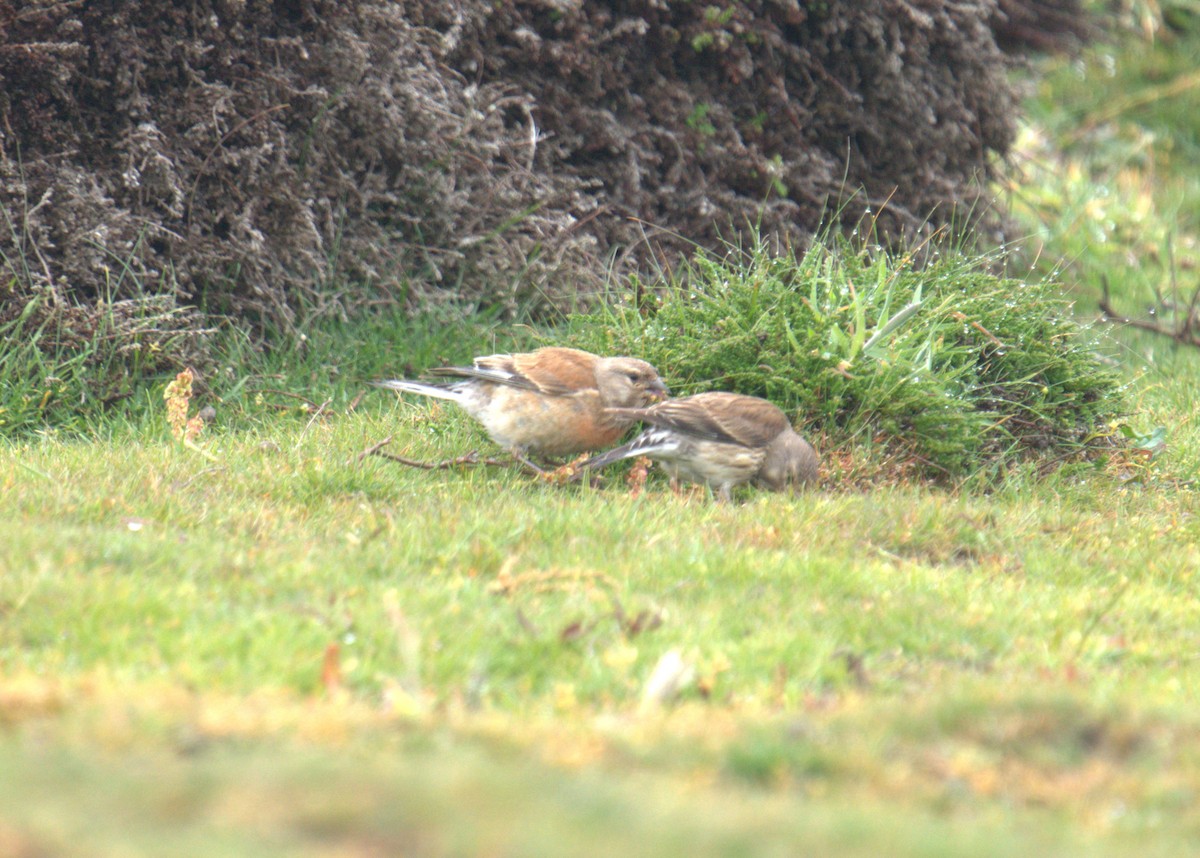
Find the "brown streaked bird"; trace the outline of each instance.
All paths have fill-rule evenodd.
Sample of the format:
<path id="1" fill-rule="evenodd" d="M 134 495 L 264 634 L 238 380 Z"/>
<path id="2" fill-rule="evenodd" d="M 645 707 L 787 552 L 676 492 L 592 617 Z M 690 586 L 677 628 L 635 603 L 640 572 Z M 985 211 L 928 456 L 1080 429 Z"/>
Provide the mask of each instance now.
<path id="1" fill-rule="evenodd" d="M 641 408 L 663 399 L 668 392 L 656 369 L 644 360 L 628 357 L 601 357 L 582 350 L 562 347 L 545 347 L 528 353 L 504 354 L 476 357 L 471 367 L 445 367 L 429 370 L 430 375 L 455 377 L 462 380 L 442 384 L 400 380 L 372 382 L 375 386 L 453 401 L 481 423 L 491 438 L 527 464 L 526 453 L 542 456 L 569 456 L 600 449 L 615 442 L 636 421 L 619 410 Z"/>
<path id="2" fill-rule="evenodd" d="M 819 458 L 810 444 L 794 431 L 783 411 L 766 399 L 727 392 L 710 392 L 667 401 L 645 408 L 612 408 L 619 418 L 647 423 L 649 427 L 631 441 L 585 461 L 580 468 L 598 468 L 626 458 L 644 455 L 661 463 L 672 479 L 706 483 L 715 489 L 720 500 L 730 501 L 733 488 L 748 482 L 777 492 L 816 481 Z"/>

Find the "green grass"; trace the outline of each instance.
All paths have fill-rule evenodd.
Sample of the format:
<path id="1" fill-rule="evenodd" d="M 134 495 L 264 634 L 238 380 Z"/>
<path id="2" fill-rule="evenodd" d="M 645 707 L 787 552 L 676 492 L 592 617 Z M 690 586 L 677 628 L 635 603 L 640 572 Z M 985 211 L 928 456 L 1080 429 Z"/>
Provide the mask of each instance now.
<path id="1" fill-rule="evenodd" d="M 193 408 L 213 404 L 218 414 L 191 449 L 172 440 L 162 413 L 166 373 L 98 421 L 31 421 L 0 446 L 0 855 L 720 855 L 971 856 L 1188 854 L 1200 833 L 1200 723 L 1194 704 L 1200 683 L 1200 492 L 1200 352 L 1151 334 L 1113 329 L 1102 345 L 1124 387 L 1129 427 L 1147 435 L 1166 426 L 1166 449 L 1152 460 L 1132 451 L 1096 469 L 1013 467 L 1006 479 L 944 487 L 839 482 L 831 461 L 822 488 L 794 498 L 747 492 L 736 505 L 715 505 L 701 493 L 679 497 L 655 480 L 636 498 L 622 487 L 550 486 L 504 468 L 425 473 L 357 454 L 390 435 L 392 452 L 433 459 L 491 447 L 481 431 L 451 409 L 367 391 L 363 382 L 535 341 L 532 331 L 447 310 L 433 319 L 408 320 L 382 306 L 350 325 L 315 318 L 261 356 L 228 332 L 222 363 L 201 375 Z M 1192 222 L 1176 201 L 1199 198 L 1200 181 L 1181 155 L 1191 133 L 1163 99 L 1147 99 L 1040 155 L 1048 168 L 1020 187 L 1044 275 L 1055 269 L 1086 321 L 1106 276 L 1114 301 L 1131 315 L 1159 301 L 1152 285 L 1187 283 Z M 1140 83 L 1157 86 L 1145 48 L 1119 48 L 1113 83 L 1099 57 L 1054 69 L 1030 114 L 1043 139 L 1064 139 Z M 678 698 L 658 707 L 642 700 L 651 672 L 672 651 L 694 671 Z M 5 375 L 41 403 L 43 376 L 18 372 L 32 353 L 9 347 Z M 887 312 L 838 323 L 859 355 Z M 1121 149 L 1143 132 L 1154 135 L 1150 150 Z M 852 436 L 843 451 L 858 454 L 871 439 Z M 1097 199 L 1120 230 L 1095 220 Z M 671 368 L 677 388 L 697 381 Z"/>
<path id="2" fill-rule="evenodd" d="M 231 324 L 212 331 L 214 362 L 202 362 L 195 370 L 193 414 L 206 405 L 215 409 L 217 427 L 244 429 L 269 423 L 277 416 L 350 411 L 367 392 L 366 380 L 411 375 L 428 367 L 470 360 L 476 354 L 520 348 L 533 338 L 529 328 L 501 325 L 494 315 L 454 306 L 434 308 L 415 318 L 390 302 L 359 311 L 353 323 L 330 315 L 314 315 L 297 323 L 294 330 L 269 332 L 267 345 Z M 0 437 L 17 441 L 27 437 L 90 438 L 156 437 L 167 429 L 163 419 L 163 390 L 181 367 L 174 362 L 150 366 L 120 361 L 102 348 L 103 333 L 76 341 L 71 348 L 44 348 L 56 335 L 43 328 L 28 330 L 17 320 L 7 332 L 6 349 L 0 352 L 0 372 L 13 382 L 0 388 Z M 102 404 L 107 395 L 114 394 L 111 405 Z"/>
<path id="3" fill-rule="evenodd" d="M 1010 820 L 982 817 L 970 811 L 914 814 L 867 798 L 852 805 L 816 796 L 787 799 L 754 788 L 682 783 L 648 773 L 619 778 L 601 768 L 578 771 L 537 760 L 537 754 L 444 736 L 414 742 L 391 731 L 373 731 L 336 753 L 264 742 L 247 747 L 218 745 L 188 757 L 165 751 L 104 759 L 91 750 L 43 750 L 21 755 L 0 747 L 6 774 L 0 793 L 8 807 L 38 807 L 19 835 L 0 830 L 0 844 L 12 854 L 328 856 L 505 854 L 534 856 L 640 854 L 667 855 L 789 855 L 802 843 L 811 853 L 856 856 L 963 855 L 1016 856 L 1043 854 L 1120 855 L 1123 847 L 1145 855 L 1166 854 L 1126 831 L 1110 837 L 1080 836 L 1046 814 L 1015 812 Z M 69 769 L 69 782 L 54 775 Z"/>
<path id="4" fill-rule="evenodd" d="M 1180 15 L 1189 3 L 1128 3 L 1139 27 L 1158 36 L 1153 42 L 1118 37 L 1088 48 L 1081 57 L 1045 60 L 1027 105 L 1028 117 L 1013 160 L 1006 202 L 1027 232 L 1022 251 L 1044 275 L 1061 279 L 1080 319 L 1091 321 L 1102 317 L 1098 305 L 1106 293 L 1117 314 L 1160 325 L 1167 332 L 1180 330 L 1198 288 L 1195 272 L 1200 269 L 1200 174 L 1196 167 L 1200 144 L 1200 83 L 1191 60 L 1200 50 L 1200 28 L 1193 26 L 1174 32 L 1162 27 L 1161 15 Z M 1191 404 L 1196 383 L 1195 346 L 1178 344 L 1169 336 L 1114 325 L 1100 347 L 1138 382 L 1130 389 L 1142 432 L 1164 425 L 1176 475 L 1193 480 L 1200 471 L 1200 433 Z"/>
<path id="5" fill-rule="evenodd" d="M 1118 855 L 1134 841 L 1149 854 L 1177 849 L 1200 828 L 1187 800 L 1200 786 L 1192 702 L 1197 680 L 1196 495 L 1068 476 L 1005 486 L 985 496 L 909 487 L 819 492 L 793 499 L 758 494 L 731 508 L 654 487 L 635 499 L 622 490 L 546 486 L 512 471 L 419 472 L 356 454 L 387 434 L 396 449 L 421 458 L 455 454 L 488 442 L 463 417 L 378 396 L 349 415 L 272 417 L 256 427 L 210 433 L 199 441 L 215 462 L 164 438 L 99 442 L 38 440 L 7 446 L 0 455 L 0 516 L 10 523 L 0 551 L 0 761 L 38 789 L 8 789 L 0 819 L 19 841 L 55 852 L 82 836 L 89 853 L 142 852 L 166 836 L 178 855 L 213 849 L 318 854 L 416 842 L 425 853 L 551 854 L 563 837 L 582 842 L 583 855 L 641 846 L 652 853 L 767 854 L 798 845 L 848 854 L 1020 854 L 1024 850 Z M 644 711 L 641 691 L 660 656 L 677 648 L 698 678 L 665 712 Z M 339 681 L 321 677 L 329 646 L 338 646 Z M 658 618 L 635 629 L 617 618 L 622 613 Z M 92 814 L 115 821 L 81 833 Z M 478 827 L 463 833 L 456 820 L 465 811 Z M 138 825 L 119 823 L 140 807 Z"/>
<path id="6" fill-rule="evenodd" d="M 1093 313 L 1106 287 L 1117 313 L 1176 326 L 1196 287 L 1194 272 L 1200 264 L 1200 180 L 1196 168 L 1200 154 L 1200 78 L 1193 59 L 1200 50 L 1200 28 L 1152 43 L 1102 44 L 1089 48 L 1081 58 L 1049 61 L 1037 83 L 1016 153 L 1008 204 L 1029 229 L 1028 250 L 1039 258 L 1043 270 L 1059 269 L 1084 312 Z"/>
<path id="7" fill-rule="evenodd" d="M 995 262 L 946 247 L 898 256 L 851 247 L 849 242 L 818 244 L 802 255 L 771 255 L 761 241 L 744 251 L 732 250 L 722 259 L 699 253 L 666 283 L 648 290 L 636 279 L 597 312 L 573 315 L 551 335 L 596 352 L 640 355 L 660 368 L 675 395 L 722 389 L 769 398 L 793 415 L 795 421 L 833 446 L 872 449 L 899 464 L 879 467 L 871 476 L 877 480 L 899 468 L 951 480 L 973 477 L 984 483 L 1032 457 L 1045 468 L 1107 448 L 1107 439 L 1126 408 L 1116 376 L 1097 359 L 1092 339 L 1072 321 L 1058 289 L 1046 279 L 1024 282 L 987 273 Z"/>

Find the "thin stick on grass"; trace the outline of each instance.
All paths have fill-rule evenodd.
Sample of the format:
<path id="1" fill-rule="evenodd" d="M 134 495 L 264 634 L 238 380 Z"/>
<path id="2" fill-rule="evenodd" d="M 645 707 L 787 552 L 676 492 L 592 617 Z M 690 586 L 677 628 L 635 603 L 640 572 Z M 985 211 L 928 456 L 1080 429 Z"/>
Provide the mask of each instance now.
<path id="1" fill-rule="evenodd" d="M 480 459 L 478 453 L 474 451 L 459 457 L 435 462 L 428 462 L 409 458 L 386 452 L 382 448 L 390 444 L 392 440 L 392 435 L 364 449 L 356 458 L 356 462 L 360 462 L 368 456 L 376 456 L 408 466 L 425 470 L 444 470 L 456 467 L 489 466 L 496 467 L 508 467 L 512 465 L 512 460 L 489 458 Z"/>
<path id="2" fill-rule="evenodd" d="M 480 459 L 477 452 L 472 452 L 456 458 L 434 462 L 425 462 L 404 457 L 378 450 L 373 454 L 408 466 L 428 470 L 443 470 L 456 467 L 489 466 L 496 467 L 511 467 L 514 460 L 487 458 Z M 519 463 L 523 470 L 527 468 L 524 463 Z"/>
<path id="3" fill-rule="evenodd" d="M 374 454 L 382 448 L 390 444 L 392 440 L 392 436 L 388 436 L 382 440 L 370 446 L 358 454 L 355 459 L 355 463 L 361 463 L 366 457 Z"/>

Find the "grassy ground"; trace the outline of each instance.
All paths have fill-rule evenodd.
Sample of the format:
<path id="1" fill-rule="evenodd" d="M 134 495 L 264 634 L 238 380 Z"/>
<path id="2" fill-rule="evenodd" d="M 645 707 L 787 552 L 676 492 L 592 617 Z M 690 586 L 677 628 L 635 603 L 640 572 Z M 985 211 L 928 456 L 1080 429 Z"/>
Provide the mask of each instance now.
<path id="1" fill-rule="evenodd" d="M 563 838 L 584 839 L 598 855 L 614 848 L 719 853 L 792 842 L 861 854 L 1026 854 L 1064 849 L 1119 854 L 1133 841 L 1171 851 L 1197 832 L 1197 637 L 1195 496 L 1093 480 L 1012 487 L 983 498 L 915 488 L 751 499 L 736 508 L 672 495 L 659 485 L 635 499 L 622 490 L 540 486 L 515 473 L 430 474 L 354 457 L 374 439 L 396 433 L 416 456 L 462 451 L 479 441 L 467 425 L 402 404 L 330 421 L 275 420 L 270 427 L 212 438 L 205 445 L 219 463 L 163 441 L 32 444 L 4 451 L 3 516 L 11 523 L 0 554 L 2 767 L 9 773 L 1 817 L 30 848 L 101 853 L 170 835 L 182 855 L 227 838 L 229 850 L 367 854 L 412 842 L 517 854 L 556 854 Z M 648 710 L 641 695 L 656 662 L 676 648 L 697 674 L 678 706 Z M 455 818 L 481 815 L 479 830 L 460 834 Z M 117 796 L 92 796 L 110 778 Z M 117 825 L 122 809 L 144 822 Z"/>
<path id="2" fill-rule="evenodd" d="M 294 855 L 497 854 L 1180 855 L 1200 836 L 1199 665 L 1200 498 L 1191 486 L 1200 458 L 1197 352 L 1146 333 L 1118 332 L 1108 347 L 1129 383 L 1136 427 L 1166 426 L 1168 450 L 1133 476 L 1106 471 L 1015 478 L 987 492 L 890 485 L 867 491 L 826 487 L 797 499 L 749 494 L 735 507 L 672 494 L 656 481 L 635 498 L 618 482 L 605 488 L 547 486 L 511 471 L 416 472 L 359 452 L 390 435 L 394 452 L 430 459 L 487 447 L 486 437 L 458 415 L 362 391 L 361 378 L 524 340 L 490 322 L 409 326 L 385 316 L 351 330 L 320 328 L 272 357 L 283 378 L 227 372 L 216 420 L 190 449 L 171 440 L 152 390 L 140 417 L 108 423 L 89 440 L 48 436 L 0 446 L 0 855 Z M 1054 70 L 1033 108 L 1029 139 L 1048 139 L 1100 112 L 1092 145 L 1030 151 L 1022 169 L 1048 166 L 1038 190 L 1050 199 L 1024 211 L 1031 232 L 1072 263 L 1065 276 L 1083 316 L 1092 312 L 1106 273 L 1115 299 L 1131 315 L 1157 299 L 1149 283 L 1195 282 L 1184 253 L 1196 229 L 1171 202 L 1200 183 L 1171 153 L 1103 170 L 1105 148 L 1150 123 L 1137 99 L 1124 114 L 1065 81 L 1100 58 Z M 1119 218 L 1144 210 L 1143 232 L 1172 236 L 1173 254 L 1151 253 L 1115 231 L 1106 242 L 1087 242 L 1052 214 L 1087 209 L 1075 196 L 1102 190 Z M 692 679 L 664 706 L 648 690 L 656 666 L 674 651 Z M 1132 65 L 1124 92 L 1146 75 Z"/>

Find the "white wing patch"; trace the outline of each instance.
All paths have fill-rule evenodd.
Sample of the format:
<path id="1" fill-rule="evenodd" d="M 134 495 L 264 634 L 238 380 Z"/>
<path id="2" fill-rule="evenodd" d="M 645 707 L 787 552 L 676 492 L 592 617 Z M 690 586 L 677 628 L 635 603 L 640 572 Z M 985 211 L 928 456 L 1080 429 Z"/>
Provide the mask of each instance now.
<path id="1" fill-rule="evenodd" d="M 681 440 L 675 431 L 668 429 L 652 429 L 644 432 L 627 444 L 628 450 L 624 458 L 640 455 L 653 456 L 657 454 L 669 454 L 678 450 L 681 445 Z"/>

